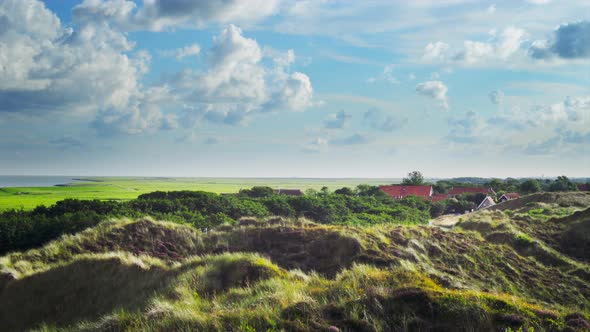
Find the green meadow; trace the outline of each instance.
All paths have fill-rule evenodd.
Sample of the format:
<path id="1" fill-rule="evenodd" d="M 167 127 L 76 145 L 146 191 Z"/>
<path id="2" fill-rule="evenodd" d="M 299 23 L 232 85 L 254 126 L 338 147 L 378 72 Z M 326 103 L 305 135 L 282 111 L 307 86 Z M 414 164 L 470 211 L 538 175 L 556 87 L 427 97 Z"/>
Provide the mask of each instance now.
<path id="1" fill-rule="evenodd" d="M 85 181 L 71 183 L 66 186 L 38 187 L 20 187 L 0 188 L 0 211 L 14 208 L 31 209 L 39 205 L 50 205 L 65 198 L 111 200 L 131 200 L 142 194 L 156 191 L 197 190 L 219 193 L 234 193 L 242 189 L 250 188 L 254 186 L 267 186 L 277 189 L 285 189 L 292 188 L 304 190 L 311 189 L 319 190 L 324 186 L 332 190 L 344 187 L 354 187 L 360 184 L 378 185 L 399 182 L 400 179 L 370 179 L 352 178 L 348 179 L 292 178 L 154 178 L 132 177 L 94 177 L 92 178 L 83 178 Z"/>

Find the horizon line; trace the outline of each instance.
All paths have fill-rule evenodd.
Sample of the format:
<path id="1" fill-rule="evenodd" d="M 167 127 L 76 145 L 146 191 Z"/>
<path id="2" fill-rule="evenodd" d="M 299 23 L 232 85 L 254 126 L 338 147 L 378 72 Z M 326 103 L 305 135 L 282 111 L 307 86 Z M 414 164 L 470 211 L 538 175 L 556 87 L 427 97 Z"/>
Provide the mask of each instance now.
<path id="1" fill-rule="evenodd" d="M 336 177 L 292 176 L 185 176 L 151 175 L 88 175 L 40 174 L 0 174 L 0 176 L 12 176 L 17 177 L 22 176 L 51 177 L 69 177 L 73 179 L 111 178 L 149 178 L 153 179 L 160 178 L 173 179 L 177 178 L 184 179 L 354 179 L 395 180 L 402 179 L 406 176 L 398 177 Z M 507 179 L 511 178 L 516 179 L 552 179 L 565 174 L 560 175 L 526 176 L 505 177 L 495 176 L 456 176 L 442 177 L 438 176 L 432 177 L 424 177 L 425 180 L 439 180 L 463 178 L 496 179 Z M 586 176 L 565 176 L 572 179 L 590 179 L 590 175 Z"/>

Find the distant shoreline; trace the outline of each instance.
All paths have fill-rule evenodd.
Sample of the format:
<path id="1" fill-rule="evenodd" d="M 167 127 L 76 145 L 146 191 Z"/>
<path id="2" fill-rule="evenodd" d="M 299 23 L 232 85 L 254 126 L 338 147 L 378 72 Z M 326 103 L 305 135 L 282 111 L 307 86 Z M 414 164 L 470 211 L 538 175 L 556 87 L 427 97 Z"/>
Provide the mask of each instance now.
<path id="1" fill-rule="evenodd" d="M 73 178 L 72 180 L 76 181 L 93 182 L 104 182 L 104 180 L 93 179 L 87 178 Z"/>
<path id="2" fill-rule="evenodd" d="M 72 183 L 78 181 L 74 177 L 66 176 L 12 176 L 0 175 L 0 188 L 14 188 L 41 187 L 52 187 L 60 185 L 64 185 Z"/>

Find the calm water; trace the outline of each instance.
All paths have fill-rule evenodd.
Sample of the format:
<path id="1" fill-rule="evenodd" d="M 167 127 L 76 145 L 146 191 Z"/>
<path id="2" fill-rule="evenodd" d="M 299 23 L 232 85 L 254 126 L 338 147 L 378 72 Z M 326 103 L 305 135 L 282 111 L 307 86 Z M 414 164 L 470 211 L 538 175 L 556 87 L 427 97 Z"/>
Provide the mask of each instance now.
<path id="1" fill-rule="evenodd" d="M 48 187 L 53 186 L 59 184 L 64 184 L 68 183 L 75 182 L 74 177 L 58 176 L 12 176 L 0 175 L 0 187 Z"/>

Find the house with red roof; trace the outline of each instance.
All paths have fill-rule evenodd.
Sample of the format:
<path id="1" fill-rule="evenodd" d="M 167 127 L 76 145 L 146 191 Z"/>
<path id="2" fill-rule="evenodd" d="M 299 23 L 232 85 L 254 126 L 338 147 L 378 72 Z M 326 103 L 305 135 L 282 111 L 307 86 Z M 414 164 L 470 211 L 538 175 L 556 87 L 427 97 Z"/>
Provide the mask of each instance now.
<path id="1" fill-rule="evenodd" d="M 447 194 L 443 194 L 445 193 L 441 194 L 435 194 L 431 197 L 431 201 L 436 203 L 437 202 L 445 200 L 450 198 L 452 197 Z"/>
<path id="2" fill-rule="evenodd" d="M 516 199 L 520 197 L 521 196 L 517 193 L 506 193 L 500 197 L 498 201 L 500 202 L 504 202 L 510 200 Z"/>
<path id="3" fill-rule="evenodd" d="M 429 199 L 433 195 L 433 191 L 432 186 L 418 185 L 384 185 L 379 187 L 384 193 L 395 199 L 401 199 L 408 196 L 415 196 L 424 198 Z"/>
<path id="4" fill-rule="evenodd" d="M 480 193 L 488 195 L 494 195 L 496 194 L 492 188 L 478 187 L 453 187 L 447 194 L 447 195 L 452 196 L 454 196 L 462 194 L 469 194 Z"/>

